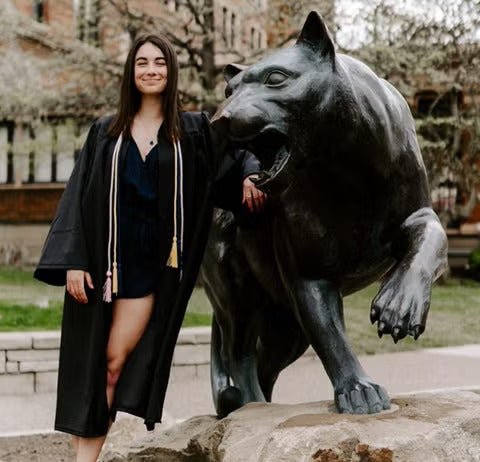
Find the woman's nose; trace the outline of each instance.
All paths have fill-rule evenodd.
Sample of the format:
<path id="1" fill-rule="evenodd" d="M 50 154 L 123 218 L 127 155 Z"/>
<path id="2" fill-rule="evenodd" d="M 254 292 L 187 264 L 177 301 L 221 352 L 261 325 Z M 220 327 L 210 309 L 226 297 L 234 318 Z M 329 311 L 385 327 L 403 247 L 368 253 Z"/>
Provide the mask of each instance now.
<path id="1" fill-rule="evenodd" d="M 149 64 L 147 68 L 147 73 L 150 74 L 154 74 L 156 73 L 156 69 L 154 64 Z"/>

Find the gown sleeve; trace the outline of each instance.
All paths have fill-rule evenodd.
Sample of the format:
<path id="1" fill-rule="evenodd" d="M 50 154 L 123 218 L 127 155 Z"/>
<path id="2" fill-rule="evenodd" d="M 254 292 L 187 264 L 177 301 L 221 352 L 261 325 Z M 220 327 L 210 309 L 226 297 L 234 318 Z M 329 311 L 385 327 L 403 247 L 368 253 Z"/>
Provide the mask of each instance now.
<path id="1" fill-rule="evenodd" d="M 82 219 L 81 204 L 85 185 L 94 153 L 97 130 L 96 123 L 90 129 L 85 143 L 80 153 L 59 203 L 42 251 L 38 265 L 34 272 L 34 277 L 39 280 L 48 284 L 59 286 L 66 284 L 66 271 L 70 269 L 88 270 L 88 257 L 86 245 L 84 224 Z"/>
<path id="2" fill-rule="evenodd" d="M 215 207 L 237 212 L 241 209 L 241 205 L 243 192 L 243 180 L 250 175 L 261 172 L 260 162 L 256 156 L 248 150 L 237 148 L 229 143 L 214 130 L 211 126 L 207 115 L 202 113 L 204 128 L 210 159 L 210 163 L 213 167 L 214 174 L 213 191 L 212 199 Z"/>

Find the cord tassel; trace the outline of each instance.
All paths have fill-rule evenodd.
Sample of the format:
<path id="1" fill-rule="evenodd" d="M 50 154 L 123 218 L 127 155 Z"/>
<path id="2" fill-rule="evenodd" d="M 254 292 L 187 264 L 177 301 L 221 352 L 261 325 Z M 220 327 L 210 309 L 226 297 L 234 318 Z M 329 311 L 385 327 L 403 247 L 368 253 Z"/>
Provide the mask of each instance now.
<path id="1" fill-rule="evenodd" d="M 118 276 L 117 265 L 114 261 L 113 265 L 112 284 L 112 294 L 117 294 L 118 292 Z"/>
<path id="2" fill-rule="evenodd" d="M 175 268 L 178 268 L 178 258 L 177 239 L 175 236 L 172 241 L 172 246 L 169 257 L 167 261 L 167 266 Z"/>
<path id="3" fill-rule="evenodd" d="M 107 277 L 105 282 L 103 286 L 103 300 L 109 304 L 112 300 L 112 282 L 111 278 L 112 274 L 110 271 L 107 271 Z"/>

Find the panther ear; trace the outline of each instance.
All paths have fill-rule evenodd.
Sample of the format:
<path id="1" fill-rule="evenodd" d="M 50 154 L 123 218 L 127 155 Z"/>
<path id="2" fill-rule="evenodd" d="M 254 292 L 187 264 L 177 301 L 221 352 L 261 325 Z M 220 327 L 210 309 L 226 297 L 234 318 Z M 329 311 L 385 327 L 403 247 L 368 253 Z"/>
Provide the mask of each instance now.
<path id="1" fill-rule="evenodd" d="M 333 42 L 327 27 L 321 16 L 316 11 L 311 11 L 308 16 L 304 24 L 296 43 L 300 45 L 307 46 L 312 49 L 321 53 L 322 56 L 328 56 L 332 58 L 335 54 L 335 50 Z"/>
<path id="2" fill-rule="evenodd" d="M 225 81 L 228 82 L 234 77 L 248 67 L 243 65 L 237 64 L 230 64 L 226 65 L 223 72 L 224 74 Z"/>

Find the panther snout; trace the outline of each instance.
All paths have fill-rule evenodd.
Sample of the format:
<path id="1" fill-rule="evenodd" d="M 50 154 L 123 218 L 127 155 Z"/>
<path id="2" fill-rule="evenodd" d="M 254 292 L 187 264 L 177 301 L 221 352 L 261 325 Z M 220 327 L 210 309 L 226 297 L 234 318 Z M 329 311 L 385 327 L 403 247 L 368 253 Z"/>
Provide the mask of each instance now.
<path id="1" fill-rule="evenodd" d="M 238 105 L 239 97 L 234 95 L 223 102 L 219 107 L 211 120 L 212 124 L 217 130 L 231 139 L 238 142 L 248 142 L 257 136 L 262 130 L 266 124 L 265 116 L 262 111 L 251 104 L 245 104 L 245 100 Z"/>
<path id="2" fill-rule="evenodd" d="M 288 185 L 288 176 L 284 171 L 290 159 L 289 141 L 285 129 L 278 120 L 278 113 L 270 113 L 269 106 L 259 108 L 250 97 L 241 93 L 231 96 L 222 103 L 211 120 L 213 127 L 224 136 L 254 152 L 260 158 L 263 169 L 256 183 L 258 188 L 269 193 L 281 193 Z"/>
<path id="3" fill-rule="evenodd" d="M 231 113 L 226 107 L 227 104 L 228 106 L 229 100 L 227 99 L 220 105 L 215 113 L 210 120 L 213 125 L 218 132 L 225 136 L 229 136 L 229 122 L 231 117 Z"/>
<path id="4" fill-rule="evenodd" d="M 217 113 L 212 117 L 211 122 L 217 132 L 221 134 L 223 136 L 227 137 L 229 136 L 230 126 L 230 121 L 228 117 L 220 115 L 221 116 L 217 116 Z"/>

